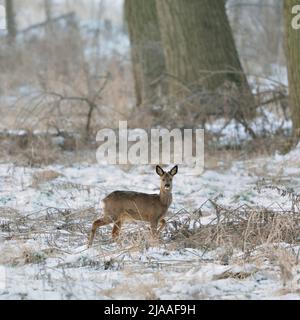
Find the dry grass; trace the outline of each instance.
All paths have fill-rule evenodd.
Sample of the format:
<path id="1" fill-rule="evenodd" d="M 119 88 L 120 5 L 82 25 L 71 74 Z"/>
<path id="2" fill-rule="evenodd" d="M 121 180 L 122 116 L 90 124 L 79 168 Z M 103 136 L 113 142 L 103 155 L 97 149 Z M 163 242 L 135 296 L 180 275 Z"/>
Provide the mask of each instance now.
<path id="1" fill-rule="evenodd" d="M 2 160 L 7 162 L 11 162 L 18 163 L 25 166 L 35 166 L 48 165 L 54 162 L 58 157 L 60 149 L 57 145 L 54 145 L 51 139 L 50 135 L 39 136 L 32 133 L 32 131 L 25 131 L 21 134 L 5 134 L 5 133 L 0 136 L 1 155 Z"/>
<path id="2" fill-rule="evenodd" d="M 243 206 L 234 209 L 223 207 L 215 203 L 216 218 L 206 225 L 201 225 L 201 209 L 191 214 L 185 211 L 181 211 L 171 218 L 160 240 L 153 239 L 150 234 L 149 226 L 143 223 L 125 225 L 118 241 L 116 250 L 131 252 L 142 252 L 149 247 L 162 246 L 169 249 L 192 248 L 202 249 L 204 257 L 207 252 L 217 250 L 219 259 L 224 264 L 228 264 L 235 251 L 243 252 L 243 259 L 251 259 L 258 249 L 272 248 L 276 251 L 268 250 L 263 254 L 271 261 L 276 261 L 282 271 L 283 278 L 288 278 L 290 266 L 296 263 L 295 254 L 288 253 L 283 249 L 279 251 L 278 246 L 283 243 L 292 248 L 300 244 L 300 218 L 298 212 L 288 211 L 274 211 L 264 208 L 254 208 Z M 29 214 L 25 216 L 13 209 L 0 207 L 1 227 L 5 240 L 23 241 L 33 239 L 46 241 L 49 248 L 65 251 L 86 245 L 88 235 L 90 230 L 91 224 L 95 217 L 95 208 L 88 208 L 80 210 L 51 208 L 45 209 L 37 213 Z M 96 242 L 95 247 L 99 248 L 103 245 L 113 244 L 110 233 L 111 227 L 100 229 Z M 29 254 L 28 260 L 32 259 Z"/>
<path id="3" fill-rule="evenodd" d="M 180 272 L 184 273 L 193 268 L 197 268 L 207 261 L 229 266 L 223 273 L 214 276 L 211 280 L 232 279 L 243 281 L 255 277 L 256 273 L 266 269 L 266 263 L 281 281 L 283 289 L 277 294 L 299 293 L 298 286 L 299 278 L 297 271 L 299 263 L 300 227 L 300 220 L 298 212 L 288 211 L 282 212 L 269 210 L 265 208 L 253 208 L 245 206 L 233 209 L 226 208 L 214 203 L 217 216 L 209 225 L 201 225 L 202 208 L 194 212 L 181 211 L 170 219 L 160 239 L 153 239 L 150 234 L 149 226 L 145 223 L 129 224 L 125 225 L 116 244 L 111 238 L 111 226 L 100 229 L 93 247 L 93 254 L 85 253 L 88 235 L 95 216 L 95 208 L 88 208 L 79 210 L 69 209 L 48 208 L 41 211 L 25 215 L 15 210 L 7 208 L 0 207 L 0 228 L 4 242 L 2 246 L 0 264 L 20 266 L 28 264 L 36 264 L 43 268 L 48 258 L 53 257 L 60 260 L 57 265 L 58 269 L 90 268 L 96 270 L 105 270 L 122 271 L 130 280 L 131 276 L 136 280 L 145 272 L 157 272 L 158 278 L 161 271 Z M 113 287 L 102 292 L 109 297 L 119 296 L 126 292 L 126 296 L 138 297 L 156 300 L 155 289 L 163 288 L 164 280 L 159 278 L 149 283 L 142 282 L 130 287 L 125 283 L 116 283 Z M 190 251 L 193 248 L 199 249 L 195 255 L 183 260 L 169 256 L 172 251 Z M 159 248 L 165 257 L 161 260 L 150 254 L 146 259 L 142 260 L 137 257 L 144 255 L 152 247 Z M 245 263 L 255 264 L 252 270 L 242 269 Z M 230 265 L 240 265 L 242 270 L 235 271 Z M 67 256 L 76 254 L 72 260 L 68 260 Z"/>
<path id="4" fill-rule="evenodd" d="M 92 140 L 86 140 L 83 134 L 71 134 L 64 132 L 51 131 L 43 133 L 36 133 L 29 129 L 14 133 L 4 132 L 0 132 L 0 158 L 3 162 L 12 163 L 27 167 L 43 167 L 54 163 L 65 164 L 71 164 L 75 162 L 95 162 L 96 147 Z"/>
<path id="5" fill-rule="evenodd" d="M 89 225 L 94 218 L 95 208 L 88 208 L 80 210 L 49 208 L 31 214 L 23 215 L 19 212 L 10 208 L 0 207 L 0 216 L 2 220 L 1 229 L 4 235 L 4 240 L 23 241 L 31 239 L 46 241 L 49 247 L 55 249 L 59 249 L 63 247 L 69 247 L 70 242 L 74 248 L 85 244 L 89 230 Z"/>
<path id="6" fill-rule="evenodd" d="M 42 264 L 50 257 L 62 258 L 58 267 L 67 268 L 87 267 L 103 270 L 120 270 L 130 272 L 145 270 L 186 271 L 193 267 L 199 267 L 199 263 L 206 260 L 212 253 L 214 261 L 222 265 L 254 263 L 258 269 L 268 261 L 277 271 L 284 287 L 288 286 L 293 291 L 296 275 L 296 267 L 299 263 L 300 229 L 300 218 L 297 205 L 292 206 L 291 210 L 283 210 L 243 205 L 235 208 L 219 205 L 216 200 L 208 200 L 193 212 L 181 210 L 170 217 L 167 226 L 161 235 L 160 239 L 152 239 L 148 224 L 139 222 L 125 225 L 116 244 L 111 238 L 111 226 L 100 228 L 95 240 L 93 249 L 96 253 L 93 257 L 84 254 L 92 222 L 96 216 L 96 207 L 77 209 L 69 208 L 46 208 L 37 212 L 26 213 L 5 207 L 0 207 L 0 228 L 2 240 L 5 240 L 0 263 L 13 265 L 36 264 Z M 166 258 L 160 261 L 155 258 L 143 261 L 138 260 L 136 255 L 145 253 L 151 247 L 160 248 L 165 253 Z M 198 249 L 195 259 L 179 260 L 174 260 L 167 255 L 173 251 L 194 249 Z M 242 280 L 252 276 L 256 271 L 234 271 L 229 268 L 218 279 L 232 278 Z M 45 170 L 37 173 L 35 177 L 36 186 L 61 176 L 58 172 Z M 87 186 L 73 184 L 62 184 L 59 188 L 84 190 L 90 192 Z M 79 254 L 77 261 L 68 262 L 63 258 L 74 253 Z M 202 225 L 202 219 L 208 212 L 213 220 L 208 224 Z M 280 196 L 286 196 L 290 194 L 280 191 Z M 153 297 L 151 289 L 147 294 L 149 298 Z M 34 239 L 35 246 L 27 245 Z M 293 201 L 297 202 L 299 198 L 294 195 Z M 123 255 L 129 258 L 123 260 Z M 207 213 L 208 203 L 210 208 Z"/>
<path id="7" fill-rule="evenodd" d="M 58 178 L 59 177 L 63 176 L 63 175 L 53 170 L 43 170 L 45 171 L 36 172 L 33 174 L 32 181 L 32 187 L 36 188 L 40 185 L 47 182 L 52 181 Z"/>
<path id="8" fill-rule="evenodd" d="M 285 243 L 293 245 L 300 244 L 300 218 L 298 213 L 291 211 L 274 211 L 264 208 L 254 208 L 244 205 L 234 209 L 224 207 L 214 203 L 216 215 L 215 219 L 207 225 L 201 225 L 200 216 L 198 220 L 200 227 L 196 228 L 190 228 L 191 220 L 187 219 L 185 222 L 171 221 L 172 229 L 170 232 L 172 241 L 177 241 L 183 245 L 201 248 L 205 250 L 212 250 L 222 246 L 242 250 L 246 255 L 250 253 L 259 246 L 274 243 Z"/>
<path id="9" fill-rule="evenodd" d="M 245 279 L 249 277 L 255 273 L 256 272 L 233 272 L 230 270 L 226 270 L 226 271 L 219 275 L 214 276 L 213 279 L 214 280 L 218 280 L 230 278 L 241 280 Z"/>

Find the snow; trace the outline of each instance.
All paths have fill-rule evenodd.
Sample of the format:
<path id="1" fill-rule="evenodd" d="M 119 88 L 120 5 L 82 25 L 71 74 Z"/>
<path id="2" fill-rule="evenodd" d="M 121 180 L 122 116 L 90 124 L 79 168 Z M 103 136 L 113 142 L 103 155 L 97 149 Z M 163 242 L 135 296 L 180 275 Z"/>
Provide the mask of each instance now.
<path id="1" fill-rule="evenodd" d="M 93 217 L 101 215 L 100 200 L 114 189 L 133 190 L 151 193 L 158 192 L 159 180 L 151 166 L 140 167 L 124 172 L 117 166 L 93 164 L 53 165 L 42 169 L 22 167 L 4 163 L 0 165 L 0 209 L 8 208 L 16 210 L 17 217 L 31 217 L 31 222 L 40 221 L 48 214 L 58 229 L 50 233 L 45 225 L 45 234 L 34 233 L 34 227 L 30 236 L 7 240 L 5 230 L 0 237 L 0 264 L 5 267 L 6 287 L 0 291 L 0 299 L 175 299 L 299 299 L 299 267 L 295 267 L 293 280 L 283 287 L 279 268 L 268 261 L 241 264 L 238 258 L 242 252 L 234 253 L 229 265 L 223 263 L 220 258 L 223 248 L 205 252 L 201 249 L 171 247 L 165 239 L 166 233 L 157 244 L 147 239 L 147 231 L 143 223 L 126 225 L 122 233 L 128 236 L 123 244 L 110 242 L 110 227 L 104 227 L 97 235 L 94 248 L 86 249 L 86 233 L 75 232 L 76 238 L 71 237 L 71 230 L 63 228 L 63 221 L 53 219 L 57 213 L 53 208 L 81 210 L 93 207 L 97 210 Z M 207 170 L 200 176 L 188 176 L 184 174 L 188 169 L 179 166 L 179 173 L 174 179 L 173 201 L 169 215 L 170 221 L 175 219 L 184 220 L 197 208 L 201 207 L 208 199 L 218 198 L 218 203 L 226 206 L 235 207 L 245 204 L 268 207 L 277 206 L 288 210 L 292 207 L 290 197 L 278 197 L 278 192 L 271 190 L 259 193 L 256 188 L 257 184 L 262 178 L 275 177 L 280 173 L 289 183 L 282 188 L 293 188 L 295 193 L 300 193 L 300 146 L 288 154 L 244 161 L 237 161 L 227 170 L 222 172 Z M 48 170 L 52 170 L 62 174 L 53 180 L 42 182 L 33 188 L 33 175 Z M 202 207 L 204 215 L 201 219 L 201 224 L 208 224 L 215 218 L 214 209 L 207 203 Z M 146 244 L 138 246 L 130 239 L 138 235 L 141 228 L 146 232 L 141 240 Z M 232 276 L 222 277 L 223 272 L 237 273 L 242 272 L 250 273 L 246 278 L 240 279 Z M 0 226 L 4 225 L 11 216 L 0 211 Z M 92 220 L 86 222 L 87 232 Z M 185 209 L 178 218 L 178 212 Z"/>
<path id="2" fill-rule="evenodd" d="M 230 146 L 243 144 L 245 142 L 253 140 L 249 133 L 245 130 L 244 126 L 239 123 L 233 119 L 228 122 L 228 120 L 224 118 L 220 118 L 207 123 L 205 124 L 205 130 L 210 133 L 216 135 L 216 134 L 220 136 L 218 142 L 222 145 L 228 145 Z M 255 132 L 257 136 L 272 135 L 279 131 L 286 135 L 290 134 L 292 130 L 292 122 L 290 119 L 286 119 L 282 116 L 275 112 L 271 111 L 264 107 L 257 108 L 257 116 L 253 120 L 249 122 L 249 127 Z"/>
<path id="3" fill-rule="evenodd" d="M 0 163 L 0 299 L 300 299 L 300 270 L 297 264 L 291 270 L 293 276 L 284 286 L 279 266 L 266 258 L 244 262 L 242 258 L 243 253 L 235 249 L 230 260 L 225 263 L 221 257 L 227 249 L 222 246 L 213 250 L 186 247 L 169 241 L 168 231 L 173 229 L 172 223 L 184 223 L 191 230 L 212 223 L 216 218 L 214 207 L 207 199 L 217 200 L 218 204 L 231 208 L 247 205 L 273 209 L 290 210 L 293 204 L 289 196 L 279 196 L 276 190 L 259 190 L 258 186 L 262 183 L 277 181 L 276 185 L 285 190 L 293 190 L 295 194 L 300 194 L 300 145 L 288 154 L 236 161 L 226 170 L 207 170 L 200 176 L 190 176 L 187 168 L 180 166 L 178 175 L 174 178 L 173 199 L 168 218 L 168 230 L 164 231 L 159 242 L 151 241 L 146 224 L 142 223 L 127 224 L 122 230 L 123 243 L 115 243 L 110 240 L 111 227 L 105 227 L 98 231 L 93 248 L 86 249 L 87 235 L 93 220 L 102 214 L 100 200 L 116 189 L 153 193 L 159 192 L 159 181 L 152 166 L 133 167 L 126 171 L 117 166 L 102 164 L 75 163 L 71 165 L 51 165 L 42 169 L 17 166 L 12 163 Z M 121 22 L 122 0 L 114 1 L 114 6 L 102 1 L 109 9 L 107 16 L 113 18 L 111 28 L 99 19 L 99 1 L 95 0 L 93 15 L 79 6 L 75 8 L 81 35 L 86 42 L 85 57 L 93 66 L 93 57 L 107 58 L 113 54 L 128 59 L 129 41 Z M 206 132 L 219 135 L 218 142 L 222 145 L 239 145 L 252 139 L 243 126 L 235 121 L 221 118 L 205 125 Z M 266 108 L 258 108 L 258 115 L 249 125 L 257 135 L 274 134 L 279 130 L 288 135 L 292 127 L 291 121 Z M 248 79 L 254 93 L 287 86 L 287 67 L 273 64 L 271 68 L 271 75 L 267 78 L 258 75 L 264 75 L 263 70 L 257 69 L 257 75 L 248 75 Z M 13 108 L 19 96 L 32 97 L 38 94 L 33 86 L 27 85 L 18 88 L 8 96 L 0 96 L 0 102 Z M 32 10 L 24 8 L 19 18 L 22 28 L 44 20 L 39 11 L 31 16 Z M 40 181 L 34 177 L 49 171 L 58 172 L 57 177 Z M 54 13 L 70 12 L 67 7 L 62 11 L 63 0 L 56 0 Z M 4 135 L 26 135 L 25 130 L 5 130 Z M 10 238 L 12 220 L 18 227 L 18 236 Z M 43 31 L 39 29 L 28 32 L 30 36 L 44 37 Z M 65 139 L 59 136 L 52 139 L 55 144 L 62 145 Z M 256 248 L 259 257 L 261 251 L 269 251 L 266 243 L 266 248 Z M 246 273 L 245 278 L 239 278 L 238 273 Z M 284 243 L 276 246 L 286 247 Z M 34 131 L 35 135 L 43 132 Z"/>

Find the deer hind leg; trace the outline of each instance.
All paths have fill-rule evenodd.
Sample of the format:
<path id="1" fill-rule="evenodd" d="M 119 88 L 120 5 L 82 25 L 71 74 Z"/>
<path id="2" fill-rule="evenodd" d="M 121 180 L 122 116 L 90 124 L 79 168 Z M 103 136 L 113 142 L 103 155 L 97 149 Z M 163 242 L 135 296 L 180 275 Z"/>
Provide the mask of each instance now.
<path id="1" fill-rule="evenodd" d="M 117 220 L 119 221 L 115 222 L 112 230 L 112 237 L 115 241 L 118 238 L 121 230 L 122 224 L 121 220 Z"/>
<path id="2" fill-rule="evenodd" d="M 165 228 L 166 224 L 167 224 L 165 219 L 161 219 L 160 222 L 160 226 L 158 230 L 159 233 Z"/>
<path id="3" fill-rule="evenodd" d="M 107 225 L 111 223 L 112 222 L 111 219 L 105 217 L 103 218 L 98 219 L 93 222 L 91 231 L 89 239 L 88 247 L 90 247 L 92 246 L 96 231 L 99 227 Z"/>

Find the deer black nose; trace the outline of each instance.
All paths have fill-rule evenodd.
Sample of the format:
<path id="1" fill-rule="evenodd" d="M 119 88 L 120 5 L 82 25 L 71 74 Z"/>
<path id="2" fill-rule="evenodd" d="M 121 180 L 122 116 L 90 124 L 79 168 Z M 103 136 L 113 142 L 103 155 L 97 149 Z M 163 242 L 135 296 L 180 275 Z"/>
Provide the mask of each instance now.
<path id="1" fill-rule="evenodd" d="M 165 187 L 168 188 L 170 187 L 170 184 L 166 184 Z"/>

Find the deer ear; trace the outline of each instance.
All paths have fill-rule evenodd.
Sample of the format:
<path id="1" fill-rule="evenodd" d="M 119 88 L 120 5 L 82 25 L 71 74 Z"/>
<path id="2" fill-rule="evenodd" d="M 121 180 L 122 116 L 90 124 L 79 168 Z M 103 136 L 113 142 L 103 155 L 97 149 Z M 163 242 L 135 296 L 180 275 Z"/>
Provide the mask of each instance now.
<path id="1" fill-rule="evenodd" d="M 175 176 L 178 172 L 178 166 L 176 165 L 169 173 L 173 176 Z"/>
<path id="2" fill-rule="evenodd" d="M 165 172 L 164 171 L 160 166 L 156 166 L 156 172 L 159 176 L 163 176 Z"/>

